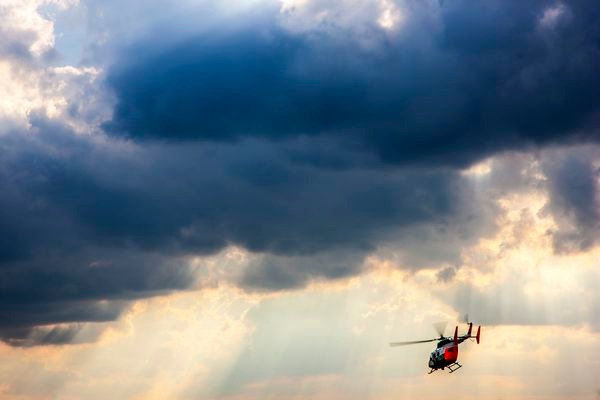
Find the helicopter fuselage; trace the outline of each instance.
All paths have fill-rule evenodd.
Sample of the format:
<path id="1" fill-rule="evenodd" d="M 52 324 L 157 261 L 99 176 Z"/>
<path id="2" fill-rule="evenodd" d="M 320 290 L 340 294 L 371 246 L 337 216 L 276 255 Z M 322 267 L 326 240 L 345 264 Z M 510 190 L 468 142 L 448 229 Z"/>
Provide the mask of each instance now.
<path id="1" fill-rule="evenodd" d="M 444 339 L 439 342 L 437 347 L 430 355 L 428 366 L 433 370 L 442 369 L 452 364 L 456 363 L 458 356 L 458 344 L 451 340 Z"/>

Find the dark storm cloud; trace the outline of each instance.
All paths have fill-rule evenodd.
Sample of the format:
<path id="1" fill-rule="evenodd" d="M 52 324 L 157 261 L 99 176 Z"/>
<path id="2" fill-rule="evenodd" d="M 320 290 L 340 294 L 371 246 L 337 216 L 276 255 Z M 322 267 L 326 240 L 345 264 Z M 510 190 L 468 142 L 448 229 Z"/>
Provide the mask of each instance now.
<path id="1" fill-rule="evenodd" d="M 583 2 L 565 4 L 564 16 L 541 25 L 545 9 L 556 3 L 534 2 L 527 7 L 511 2 L 489 2 L 484 5 L 452 2 L 430 31 L 410 23 L 400 33 L 387 33 L 371 25 L 371 46 L 358 46 L 356 34 L 333 29 L 291 33 L 271 20 L 229 25 L 183 41 L 144 40 L 116 58 L 106 81 L 117 97 L 113 119 L 104 126 L 111 135 L 77 134 L 63 124 L 32 113 L 31 129 L 0 135 L 0 338 L 18 346 L 78 340 L 77 323 L 116 319 L 131 300 L 193 287 L 197 275 L 186 262 L 187 256 L 213 254 L 232 244 L 258 254 L 235 283 L 252 290 L 278 290 L 302 286 L 314 279 L 335 279 L 359 273 L 364 256 L 386 244 L 399 245 L 406 267 L 417 268 L 433 264 L 458 265 L 461 247 L 495 230 L 493 199 L 483 198 L 456 168 L 498 151 L 548 143 L 594 139 L 593 115 L 598 106 L 592 96 L 599 89 L 596 9 Z M 564 207 L 587 195 L 583 190 L 559 205 Z M 136 140 L 121 140 L 119 134 Z"/>
<path id="2" fill-rule="evenodd" d="M 351 31 L 325 29 L 292 34 L 274 21 L 229 25 L 174 44 L 162 45 L 152 38 L 127 50 L 122 60 L 110 69 L 107 81 L 117 100 L 112 121 L 106 124 L 107 131 L 140 139 L 230 141 L 251 136 L 278 139 L 297 135 L 333 137 L 344 143 L 362 143 L 365 149 L 390 162 L 405 163 L 446 164 L 464 166 L 477 159 L 499 151 L 557 142 L 586 141 L 598 139 L 597 125 L 592 122 L 598 111 L 597 94 L 600 90 L 600 30 L 597 25 L 600 10 L 592 1 L 576 1 L 563 4 L 552 1 L 519 2 L 515 1 L 472 2 L 452 1 L 439 10 L 439 19 L 426 25 L 417 13 L 432 12 L 428 7 L 410 7 L 406 25 L 396 33 L 387 33 L 373 25 L 367 31 L 372 45 L 365 48 Z M 553 8 L 559 9 L 552 18 L 544 16 Z"/>
<path id="3" fill-rule="evenodd" d="M 42 345 L 61 345 L 77 343 L 87 343 L 95 341 L 101 332 L 98 326 L 93 326 L 91 330 L 85 322 L 97 322 L 112 321 L 118 317 L 119 313 L 112 314 L 104 320 L 89 320 L 90 310 L 85 313 L 88 319 L 84 318 L 77 319 L 76 323 L 63 324 L 59 325 L 37 326 L 33 327 L 29 325 L 33 322 L 28 320 L 28 325 L 23 327 L 13 327 L 3 328 L 0 332 L 2 339 L 12 346 L 27 347 Z M 52 320 L 52 325 L 56 322 Z"/>
<path id="4" fill-rule="evenodd" d="M 305 143 L 253 141 L 234 144 L 137 145 L 96 136 L 78 135 L 63 125 L 39 115 L 31 115 L 32 131 L 0 135 L 0 168 L 2 249 L 0 261 L 0 336 L 11 343 L 27 345 L 47 337 L 39 334 L 38 325 L 114 320 L 132 299 L 188 288 L 195 283 L 194 272 L 185 262 L 188 255 L 212 254 L 232 244 L 262 255 L 240 275 L 239 284 L 250 289 L 277 290 L 302 286 L 312 279 L 335 279 L 358 273 L 365 255 L 400 232 L 431 225 L 451 231 L 453 226 L 475 226 L 462 240 L 474 240 L 485 228 L 486 213 L 481 220 L 468 219 L 465 213 L 480 213 L 467 180 L 453 170 L 389 169 L 379 167 L 341 168 L 289 157 L 289 153 L 306 153 Z M 339 148 L 340 159 L 352 159 L 354 152 Z M 58 340 L 76 335 L 75 331 L 50 336 Z"/>
<path id="5" fill-rule="evenodd" d="M 108 239 L 105 224 L 110 225 L 96 207 L 116 207 L 110 203 L 95 203 L 108 191 L 92 171 L 87 170 L 86 160 L 102 167 L 91 140 L 78 136 L 62 125 L 34 115 L 31 120 L 33 127 L 31 132 L 7 133 L 0 137 L 0 232 L 0 338 L 16 345 L 27 345 L 69 338 L 70 334 L 41 335 L 33 327 L 60 323 L 109 321 L 115 319 L 126 306 L 128 300 L 164 293 L 174 289 L 183 289 L 194 283 L 192 272 L 182 260 L 129 248 L 125 240 L 112 242 Z M 109 152 L 101 151 L 103 161 L 110 163 Z M 132 229 L 124 219 L 121 230 Z M 121 203 L 119 207 L 131 207 L 130 203 Z M 114 218 L 118 218 L 121 211 L 115 210 Z M 82 210 L 90 206 L 88 215 Z"/>

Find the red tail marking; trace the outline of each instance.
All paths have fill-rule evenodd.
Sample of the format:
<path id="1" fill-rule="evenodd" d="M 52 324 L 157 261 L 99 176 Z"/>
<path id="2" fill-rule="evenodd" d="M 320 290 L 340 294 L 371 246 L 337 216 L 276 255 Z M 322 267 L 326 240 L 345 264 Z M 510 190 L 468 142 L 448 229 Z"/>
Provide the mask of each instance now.
<path id="1" fill-rule="evenodd" d="M 476 335 L 476 341 L 478 345 L 480 342 L 480 330 L 481 326 L 478 326 L 477 332 Z"/>

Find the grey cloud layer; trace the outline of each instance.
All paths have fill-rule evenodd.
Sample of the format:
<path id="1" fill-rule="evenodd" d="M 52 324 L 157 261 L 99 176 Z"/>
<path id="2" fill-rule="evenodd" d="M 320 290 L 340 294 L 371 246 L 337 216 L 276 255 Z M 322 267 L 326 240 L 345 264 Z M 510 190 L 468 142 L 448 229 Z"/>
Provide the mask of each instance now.
<path id="1" fill-rule="evenodd" d="M 212 254 L 232 244 L 262 255 L 240 275 L 239 285 L 250 289 L 275 290 L 302 286 L 312 279 L 333 279 L 359 273 L 364 255 L 388 243 L 400 244 L 407 267 L 459 262 L 460 248 L 495 230 L 493 200 L 481 195 L 457 168 L 506 149 L 528 149 L 531 145 L 596 141 L 597 133 L 594 117 L 599 105 L 593 96 L 599 88 L 597 8 L 590 2 L 570 2 L 556 20 L 542 23 L 544 10 L 557 5 L 552 2 L 489 2 L 485 5 L 448 1 L 429 27 L 408 20 L 406 28 L 394 34 L 370 24 L 360 32 L 370 34 L 368 46 L 358 46 L 356 32 L 333 28 L 291 32 L 273 20 L 274 16 L 221 27 L 184 40 L 164 40 L 151 36 L 111 58 L 106 82 L 116 97 L 113 119 L 104 124 L 107 133 L 76 134 L 59 121 L 32 113 L 30 130 L 1 134 L 0 144 L 0 338 L 14 344 L 63 343 L 77 336 L 77 322 L 114 320 L 132 299 L 190 288 L 197 277 L 186 261 L 186 256 Z M 573 192 L 569 172 L 590 171 L 576 162 L 550 170 L 553 211 L 570 210 L 576 220 L 586 219 L 586 208 L 573 212 L 580 202 L 590 201 L 593 188 L 584 176 Z M 73 104 L 71 117 L 96 120 L 90 113 L 95 101 L 87 101 L 82 113 Z M 508 172 L 502 184 L 507 191 L 518 185 Z M 38 327 L 55 323 L 74 324 L 45 330 Z M 415 14 L 414 21 L 429 21 L 424 16 Z"/>
<path id="2" fill-rule="evenodd" d="M 598 180 L 600 176 L 600 172 L 594 163 L 598 158 L 597 150 L 580 149 L 566 154 L 559 154 L 552 160 L 546 159 L 544 163 L 545 173 L 549 179 L 549 189 L 550 201 L 547 207 L 547 211 L 553 214 L 559 228 L 554 235 L 554 247 L 559 252 L 585 251 L 597 243 L 600 230 L 600 199 L 598 195 Z"/>
<path id="3" fill-rule="evenodd" d="M 544 13 L 558 5 L 554 1 L 477 3 L 454 1 L 445 3 L 437 18 L 427 25 L 423 16 L 408 14 L 407 25 L 394 34 L 371 26 L 369 31 L 371 44 L 363 47 L 353 33 L 331 28 L 292 34 L 272 20 L 220 28 L 164 47 L 152 38 L 127 50 L 137 56 L 110 69 L 108 81 L 117 98 L 113 120 L 105 125 L 109 132 L 145 139 L 229 141 L 251 136 L 279 139 L 298 135 L 335 137 L 346 143 L 355 142 L 384 160 L 399 163 L 446 164 L 464 166 L 482 157 L 504 150 L 551 143 L 598 139 L 596 92 L 600 92 L 600 35 L 596 23 L 599 12 L 592 1 L 569 2 L 552 21 L 544 20 Z M 429 8 L 412 7 L 413 14 L 432 12 Z"/>
<path id="4" fill-rule="evenodd" d="M 467 180 L 454 170 L 438 170 L 332 167 L 288 156 L 306 151 L 304 144 L 253 141 L 229 145 L 186 144 L 182 145 L 139 145 L 74 133 L 60 123 L 38 116 L 31 116 L 32 131 L 1 135 L 0 184 L 2 190 L 0 220 L 2 231 L 0 315 L 3 321 L 0 335 L 13 343 L 26 343 L 35 325 L 84 321 L 105 321 L 117 317 L 128 300 L 187 288 L 195 283 L 194 272 L 185 261 L 188 255 L 214 253 L 231 244 L 265 254 L 242 274 L 239 284 L 248 288 L 275 290 L 301 286 L 313 278 L 333 279 L 358 273 L 363 256 L 404 229 L 452 230 L 457 226 L 474 226 L 462 239 L 472 241 L 486 224 L 469 216 L 479 212 Z"/>

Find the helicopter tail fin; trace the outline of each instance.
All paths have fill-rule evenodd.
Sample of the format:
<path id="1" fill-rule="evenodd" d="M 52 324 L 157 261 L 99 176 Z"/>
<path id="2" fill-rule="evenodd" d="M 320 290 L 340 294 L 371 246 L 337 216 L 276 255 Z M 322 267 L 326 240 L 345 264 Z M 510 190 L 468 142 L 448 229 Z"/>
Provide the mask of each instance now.
<path id="1" fill-rule="evenodd" d="M 470 323 L 469 322 L 469 326 L 468 330 L 467 335 L 468 336 L 470 337 L 472 333 L 472 325 L 474 324 Z"/>
<path id="2" fill-rule="evenodd" d="M 477 332 L 476 334 L 476 338 L 475 336 L 477 344 L 481 343 L 480 342 L 480 330 L 481 326 L 478 326 Z"/>
<path id="3" fill-rule="evenodd" d="M 458 326 L 456 326 L 454 336 L 454 344 L 457 345 L 458 343 Z"/>

